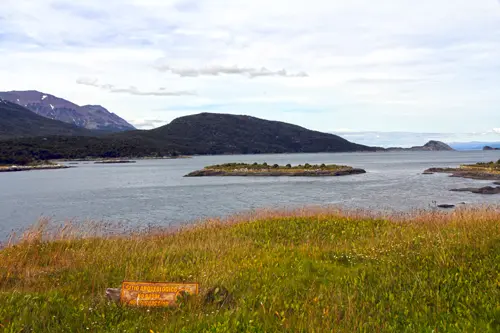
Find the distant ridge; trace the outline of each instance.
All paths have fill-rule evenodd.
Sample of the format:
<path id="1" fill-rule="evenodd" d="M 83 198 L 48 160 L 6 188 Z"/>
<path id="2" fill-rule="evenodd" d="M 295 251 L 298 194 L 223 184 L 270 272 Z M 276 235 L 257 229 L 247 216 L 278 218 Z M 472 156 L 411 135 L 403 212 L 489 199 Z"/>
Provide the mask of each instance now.
<path id="1" fill-rule="evenodd" d="M 248 154 L 281 153 L 351 152 L 364 151 L 376 151 L 378 148 L 356 144 L 335 135 L 309 130 L 299 126 L 276 121 L 270 121 L 248 116 L 223 114 L 203 113 L 174 119 L 170 124 L 148 131 L 132 131 L 110 134 L 103 137 L 64 137 L 60 136 L 43 138 L 26 138 L 0 142 L 0 151 L 7 157 L 28 153 L 45 159 L 99 157 L 133 157 L 183 155 Z"/>
<path id="2" fill-rule="evenodd" d="M 130 130 L 134 130 L 135 128 L 117 115 L 98 105 L 91 105 L 79 106 L 67 100 L 48 94 L 32 90 L 34 91 L 16 91 L 0 92 L 0 98 L 22 106 L 41 116 L 51 119 L 56 120 L 75 125 L 75 126 L 88 129 L 112 132 L 117 132 Z"/>
<path id="3" fill-rule="evenodd" d="M 272 121 L 244 115 L 239 115 L 212 113 L 202 113 L 174 119 L 170 124 L 152 130 L 147 133 L 147 137 L 154 137 L 161 140 L 165 140 L 180 146 L 185 146 L 184 150 L 188 150 L 191 146 L 198 154 L 229 154 L 280 153 L 348 152 L 359 151 L 374 151 L 375 148 L 354 143 L 335 135 L 314 131 L 295 125 L 277 121 Z M 127 137 L 127 133 L 116 134 L 116 137 Z"/>

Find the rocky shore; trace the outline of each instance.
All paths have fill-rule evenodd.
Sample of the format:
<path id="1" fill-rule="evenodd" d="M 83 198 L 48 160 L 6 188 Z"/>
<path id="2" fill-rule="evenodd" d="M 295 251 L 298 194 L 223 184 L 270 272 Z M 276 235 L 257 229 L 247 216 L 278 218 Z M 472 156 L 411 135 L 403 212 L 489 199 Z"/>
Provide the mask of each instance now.
<path id="1" fill-rule="evenodd" d="M 128 160 L 100 160 L 102 161 L 97 161 L 93 163 L 95 164 L 123 164 L 136 163 L 136 161 Z"/>
<path id="2" fill-rule="evenodd" d="M 477 188 L 467 188 L 453 189 L 450 191 L 457 192 L 469 192 L 477 194 L 486 194 L 490 195 L 495 194 L 500 194 L 500 186 L 495 187 L 489 186 L 485 186 L 487 187 Z"/>
<path id="3" fill-rule="evenodd" d="M 188 174 L 184 177 L 193 177 L 216 176 L 236 176 L 245 177 L 249 176 L 254 177 L 278 177 L 282 176 L 293 177 L 329 177 L 362 174 L 366 173 L 366 171 L 362 169 L 352 168 L 345 168 L 347 169 L 331 170 L 295 170 L 291 171 L 279 170 L 273 170 L 273 169 L 253 171 L 247 170 L 234 170 L 229 171 L 221 170 L 207 169 L 195 171 Z"/>
<path id="4" fill-rule="evenodd" d="M 71 167 L 63 165 L 57 164 L 54 165 L 46 165 L 24 166 L 18 166 L 14 165 L 10 166 L 0 166 L 0 172 L 15 172 L 24 171 L 43 170 L 47 170 L 66 169 Z"/>
<path id="5" fill-rule="evenodd" d="M 483 170 L 478 170 L 463 168 L 432 168 L 425 170 L 423 174 L 444 173 L 448 173 L 452 177 L 458 177 L 471 179 L 482 180 L 496 180 L 500 181 L 500 173 L 490 172 Z"/>
<path id="6" fill-rule="evenodd" d="M 495 185 L 500 185 L 500 173 L 498 167 L 499 163 L 490 162 L 492 163 L 479 163 L 475 165 L 467 165 L 457 168 L 432 168 L 425 170 L 423 174 L 446 173 L 451 174 L 450 177 L 458 177 L 479 180 L 493 180 Z M 495 187 L 493 186 L 485 186 L 487 187 L 471 188 L 472 187 L 464 188 L 452 189 L 449 191 L 458 192 L 469 192 L 477 194 L 484 194 L 489 195 L 496 194 L 500 194 L 500 186 Z"/>

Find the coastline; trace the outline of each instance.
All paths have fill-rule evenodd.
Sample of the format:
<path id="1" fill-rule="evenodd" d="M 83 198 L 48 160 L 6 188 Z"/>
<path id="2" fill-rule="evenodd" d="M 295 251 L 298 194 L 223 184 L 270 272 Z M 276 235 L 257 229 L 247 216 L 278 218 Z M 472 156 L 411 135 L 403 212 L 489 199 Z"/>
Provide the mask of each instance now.
<path id="1" fill-rule="evenodd" d="M 134 161 L 143 160 L 161 160 L 184 159 L 190 159 L 195 155 L 183 155 L 181 156 L 175 156 L 168 157 L 170 156 L 160 157 L 128 157 L 110 158 L 90 157 L 86 158 L 66 159 L 60 159 L 50 160 L 53 162 L 99 162 L 103 161 L 124 160 Z"/>
<path id="2" fill-rule="evenodd" d="M 471 168 L 429 168 L 424 171 L 424 174 L 443 173 L 450 174 L 450 177 L 455 177 L 471 179 L 480 180 L 489 180 L 500 181 L 500 173 L 489 172 L 482 170 L 475 170 Z"/>
<path id="3" fill-rule="evenodd" d="M 46 165 L 24 166 L 19 166 L 15 165 L 9 166 L 0 166 L 0 173 L 3 172 L 19 172 L 24 171 L 45 170 L 50 170 L 67 169 L 72 167 L 59 164 L 55 164 L 57 165 Z"/>

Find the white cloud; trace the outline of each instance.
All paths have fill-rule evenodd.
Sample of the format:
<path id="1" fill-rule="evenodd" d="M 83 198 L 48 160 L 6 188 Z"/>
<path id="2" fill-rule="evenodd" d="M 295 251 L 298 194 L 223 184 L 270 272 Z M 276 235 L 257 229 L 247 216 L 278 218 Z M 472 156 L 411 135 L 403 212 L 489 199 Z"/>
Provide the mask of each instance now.
<path id="1" fill-rule="evenodd" d="M 494 127 L 493 132 L 500 134 L 500 128 L 495 128 Z"/>
<path id="2" fill-rule="evenodd" d="M 326 131 L 332 128 L 349 128 L 354 130 L 426 132 L 486 132 L 494 122 L 500 123 L 500 94 L 500 5 L 496 1 L 444 0 L 386 0 L 375 4 L 368 0 L 338 1 L 312 0 L 285 1 L 245 0 L 222 1 L 144 0 L 89 0 L 85 1 L 53 0 L 3 0 L 0 12 L 0 50 L 2 57 L 0 76 L 10 78 L 0 82 L 0 90 L 36 89 L 67 98 L 79 104 L 101 104 L 126 119 L 159 119 L 170 121 L 174 117 L 196 112 L 188 107 L 194 105 L 201 110 L 241 113 L 292 122 L 311 128 Z M 77 84 L 76 77 L 100 78 Z"/>
<path id="3" fill-rule="evenodd" d="M 224 74 L 227 75 L 242 75 L 247 76 L 250 78 L 271 76 L 290 77 L 308 77 L 307 73 L 303 72 L 295 73 L 289 73 L 284 69 L 276 71 L 272 71 L 264 67 L 260 69 L 252 68 L 243 68 L 236 66 L 213 66 L 202 68 L 173 68 L 167 65 L 155 65 L 156 69 L 163 72 L 170 72 L 181 77 L 215 76 Z"/>
<path id="4" fill-rule="evenodd" d="M 154 119 L 135 119 L 130 121 L 131 124 L 138 129 L 150 129 L 165 125 L 170 122 L 164 120 Z"/>
<path id="5" fill-rule="evenodd" d="M 137 87 L 131 86 L 127 88 L 117 87 L 113 85 L 107 84 L 99 84 L 98 79 L 88 78 L 80 78 L 76 80 L 77 84 L 83 85 L 90 86 L 102 89 L 111 93 L 121 93 L 140 96 L 193 96 L 197 94 L 195 92 L 187 91 L 169 91 L 162 87 L 155 91 L 140 91 Z"/>

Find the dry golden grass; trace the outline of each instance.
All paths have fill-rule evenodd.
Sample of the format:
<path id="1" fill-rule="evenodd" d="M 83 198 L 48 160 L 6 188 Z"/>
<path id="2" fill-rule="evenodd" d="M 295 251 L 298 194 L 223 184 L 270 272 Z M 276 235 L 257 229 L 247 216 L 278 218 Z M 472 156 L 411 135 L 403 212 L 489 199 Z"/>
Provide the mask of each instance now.
<path id="1" fill-rule="evenodd" d="M 500 208 L 496 207 L 461 209 L 451 212 L 427 211 L 388 215 L 334 208 L 311 207 L 286 211 L 265 210 L 250 214 L 242 214 L 223 219 L 211 219 L 197 225 L 175 229 L 150 229 L 146 231 L 117 233 L 114 226 L 68 224 L 50 229 L 48 221 L 42 221 L 17 239 L 12 239 L 0 252 L 0 325 L 10 331 L 92 331 L 217 332 L 332 332 L 421 331 L 462 332 L 466 331 L 493 332 L 500 328 Z M 122 280 L 200 282 L 202 294 L 174 309 L 153 310 L 124 308 L 108 303 L 104 296 L 105 287 L 119 287 Z M 204 303 L 204 292 L 215 286 L 227 287 L 235 303 L 226 308 Z"/>

